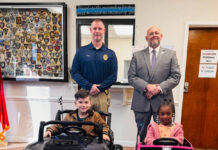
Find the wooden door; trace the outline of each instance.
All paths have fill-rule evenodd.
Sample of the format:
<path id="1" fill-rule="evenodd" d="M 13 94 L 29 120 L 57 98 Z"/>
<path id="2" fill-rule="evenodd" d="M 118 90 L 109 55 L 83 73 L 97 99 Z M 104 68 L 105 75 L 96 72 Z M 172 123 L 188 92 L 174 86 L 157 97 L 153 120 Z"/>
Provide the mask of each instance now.
<path id="1" fill-rule="evenodd" d="M 218 28 L 203 28 L 199 29 L 190 29 L 189 33 L 186 68 L 185 81 L 189 83 L 188 92 L 184 94 L 182 113 L 182 125 L 183 123 L 185 137 L 192 143 L 194 147 L 203 148 L 209 148 L 218 149 L 218 88 L 218 74 L 216 74 L 216 78 L 198 78 L 200 60 L 201 50 L 204 49 L 214 49 L 218 50 Z"/>

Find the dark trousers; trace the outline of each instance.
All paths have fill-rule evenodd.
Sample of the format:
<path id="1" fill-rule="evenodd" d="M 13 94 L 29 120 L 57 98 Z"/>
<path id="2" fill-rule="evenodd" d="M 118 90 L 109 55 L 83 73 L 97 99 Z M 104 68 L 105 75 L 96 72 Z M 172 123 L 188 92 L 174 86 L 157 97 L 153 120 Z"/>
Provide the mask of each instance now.
<path id="1" fill-rule="evenodd" d="M 140 141 L 143 142 L 145 137 L 146 137 L 147 132 L 147 128 L 151 120 L 151 116 L 153 115 L 153 120 L 156 121 L 157 116 L 157 112 L 153 112 L 151 108 L 149 112 L 140 112 L 134 111 L 136 124 L 137 124 L 137 136 L 140 136 Z"/>

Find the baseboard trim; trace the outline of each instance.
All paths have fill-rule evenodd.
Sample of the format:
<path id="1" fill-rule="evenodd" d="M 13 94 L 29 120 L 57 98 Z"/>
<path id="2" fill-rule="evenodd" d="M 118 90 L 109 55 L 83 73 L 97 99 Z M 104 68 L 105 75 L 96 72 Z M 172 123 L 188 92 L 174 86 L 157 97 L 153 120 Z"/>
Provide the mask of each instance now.
<path id="1" fill-rule="evenodd" d="M 9 142 L 16 142 L 29 143 L 37 141 L 37 139 L 35 138 L 31 138 L 20 136 L 6 136 L 6 141 Z"/>

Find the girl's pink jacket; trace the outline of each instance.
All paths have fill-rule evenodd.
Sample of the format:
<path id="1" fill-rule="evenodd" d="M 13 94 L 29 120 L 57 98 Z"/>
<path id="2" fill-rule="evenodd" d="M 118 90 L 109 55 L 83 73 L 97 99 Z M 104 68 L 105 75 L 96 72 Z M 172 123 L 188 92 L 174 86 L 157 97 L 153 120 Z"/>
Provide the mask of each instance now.
<path id="1" fill-rule="evenodd" d="M 149 125 L 147 129 L 147 133 L 146 137 L 144 141 L 146 145 L 153 145 L 153 141 L 158 138 L 160 138 L 160 136 L 158 128 L 158 124 L 154 122 L 153 122 L 150 124 Z M 178 123 L 175 123 L 175 125 L 174 129 L 171 134 L 170 138 L 174 138 L 178 141 L 180 145 L 182 145 L 184 140 L 184 133 L 182 127 L 182 125 Z"/>

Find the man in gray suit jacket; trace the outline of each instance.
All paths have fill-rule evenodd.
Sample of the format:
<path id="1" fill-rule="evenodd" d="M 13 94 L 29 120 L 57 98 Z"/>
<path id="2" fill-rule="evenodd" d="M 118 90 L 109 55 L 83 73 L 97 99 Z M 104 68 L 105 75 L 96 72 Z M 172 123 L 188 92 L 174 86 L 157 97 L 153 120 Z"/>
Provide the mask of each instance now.
<path id="1" fill-rule="evenodd" d="M 134 88 L 133 98 L 131 108 L 134 112 L 138 130 L 138 135 L 140 134 L 142 142 L 147 132 L 147 127 L 150 122 L 152 114 L 155 122 L 157 117 L 157 113 L 161 100 L 166 99 L 173 99 L 173 95 L 172 90 L 174 87 L 178 85 L 181 76 L 179 67 L 175 51 L 160 47 L 160 42 L 163 36 L 159 28 L 155 26 L 151 26 L 147 31 L 146 40 L 148 43 L 148 47 L 140 51 L 134 53 L 131 61 L 130 66 L 128 73 L 128 78 L 129 84 L 133 86 Z"/>

